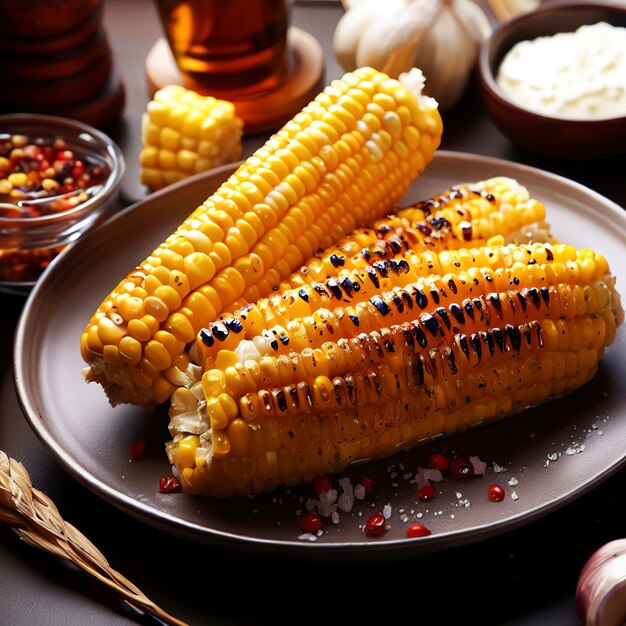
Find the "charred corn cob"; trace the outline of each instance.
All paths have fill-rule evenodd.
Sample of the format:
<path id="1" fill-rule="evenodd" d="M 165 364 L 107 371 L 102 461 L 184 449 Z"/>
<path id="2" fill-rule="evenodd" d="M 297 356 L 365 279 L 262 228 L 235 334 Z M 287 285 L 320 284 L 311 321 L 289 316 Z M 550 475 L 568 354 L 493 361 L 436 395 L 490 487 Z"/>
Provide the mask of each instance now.
<path id="1" fill-rule="evenodd" d="M 263 342 L 270 325 L 277 325 L 277 342 L 285 329 L 280 324 L 287 324 L 298 316 L 322 315 L 317 308 L 328 308 L 333 299 L 351 305 L 341 314 L 355 317 L 373 295 L 397 287 L 410 284 L 419 276 L 425 276 L 435 270 L 433 262 L 424 263 L 423 259 L 432 259 L 435 252 L 482 245 L 493 239 L 521 242 L 539 238 L 550 240 L 549 228 L 545 222 L 545 207 L 529 195 L 527 189 L 514 180 L 498 177 L 470 184 L 458 185 L 376 222 L 373 228 L 359 230 L 341 241 L 339 246 L 324 251 L 281 284 L 283 295 L 257 301 L 241 309 L 237 315 L 226 314 L 203 329 L 199 344 L 200 362 L 211 367 L 218 352 L 236 345 L 239 351 L 254 350 L 253 345 L 240 341 L 250 333 L 258 344 Z M 444 282 L 453 279 L 455 273 L 464 269 L 459 262 L 448 269 Z M 360 244 L 374 242 L 354 254 Z M 323 330 L 310 331 L 325 337 Z M 345 254 L 352 249 L 352 257 Z M 293 346 L 286 343 L 286 350 Z"/>
<path id="2" fill-rule="evenodd" d="M 401 83 L 369 68 L 362 68 L 334 82 L 260 148 L 160 246 L 113 289 L 90 320 L 81 338 L 81 353 L 87 364 L 85 379 L 103 384 L 112 402 L 159 403 L 168 399 L 176 386 L 189 382 L 187 349 L 201 328 L 236 302 L 245 302 L 249 293 L 267 295 L 319 248 L 329 246 L 356 227 L 370 222 L 389 211 L 405 193 L 411 181 L 427 166 L 440 142 L 442 126 L 436 102 L 404 87 Z"/>
<path id="3" fill-rule="evenodd" d="M 357 460 L 383 458 L 440 434 L 460 431 L 486 420 L 498 419 L 577 388 L 593 377 L 605 347 L 611 343 L 623 314 L 606 259 L 597 253 L 563 244 L 534 243 L 523 245 L 500 245 L 416 253 L 411 261 L 412 281 L 404 281 L 405 274 L 393 275 L 391 288 L 353 306 L 345 294 L 339 299 L 330 291 L 305 286 L 244 308 L 223 326 L 239 340 L 209 356 L 196 384 L 176 391 L 172 399 L 168 454 L 189 493 L 219 496 L 267 491 L 281 484 L 292 485 L 323 473 L 339 471 Z M 199 335 L 200 353 L 219 342 L 216 323 Z M 300 298 L 303 289 L 310 298 Z"/>
<path id="4" fill-rule="evenodd" d="M 142 118 L 142 149 L 140 153 L 141 181 L 151 190 L 155 190 L 200 172 L 239 160 L 242 152 L 241 142 L 243 122 L 235 113 L 235 108 L 232 103 L 211 97 L 206 97 L 177 85 L 169 85 L 157 91 Z"/>
<path id="5" fill-rule="evenodd" d="M 492 237 L 501 236 L 508 242 L 520 242 L 532 239 L 546 241 L 550 236 L 543 204 L 530 196 L 527 189 L 515 180 L 503 177 L 496 177 L 470 184 L 460 184 L 409 207 L 401 209 L 375 222 L 372 227 L 355 230 L 337 244 L 317 255 L 280 285 L 281 290 L 327 280 L 338 275 L 340 280 L 354 270 L 372 271 L 379 263 L 402 257 L 408 250 L 440 250 L 446 248 L 457 248 L 485 243 Z"/>

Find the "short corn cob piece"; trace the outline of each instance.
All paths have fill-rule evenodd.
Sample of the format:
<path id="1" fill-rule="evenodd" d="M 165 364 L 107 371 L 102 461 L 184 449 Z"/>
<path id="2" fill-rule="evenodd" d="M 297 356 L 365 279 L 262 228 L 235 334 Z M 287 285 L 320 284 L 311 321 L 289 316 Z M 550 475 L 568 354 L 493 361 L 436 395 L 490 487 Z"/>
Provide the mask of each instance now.
<path id="1" fill-rule="evenodd" d="M 149 103 L 142 119 L 142 149 L 140 154 L 141 180 L 152 192 L 197 173 L 240 160 L 242 152 L 242 135 L 243 121 L 236 115 L 233 103 L 207 96 L 203 96 L 177 85 L 169 85 L 157 91 Z"/>
<path id="2" fill-rule="evenodd" d="M 386 457 L 437 435 L 463 431 L 471 425 L 503 417 L 580 387 L 594 375 L 605 347 L 611 343 L 624 314 L 605 258 L 588 249 L 577 250 L 568 244 L 531 244 L 451 250 L 416 255 L 414 281 L 394 283 L 392 291 L 379 293 L 354 308 L 326 292 L 311 290 L 307 307 L 282 307 L 281 302 L 298 302 L 297 290 L 252 306 L 239 314 L 245 325 L 229 328 L 241 337 L 234 349 L 222 349 L 193 386 L 177 390 L 172 399 L 168 454 L 190 494 L 225 496 L 260 492 L 313 479 L 316 475 L 339 471 L 356 461 Z M 249 314 L 255 318 L 255 329 L 245 326 Z"/>
<path id="3" fill-rule="evenodd" d="M 121 402 L 152 404 L 166 401 L 177 386 L 188 384 L 190 360 L 187 351 L 200 329 L 236 302 L 248 302 L 252 294 L 268 295 L 320 247 L 327 247 L 358 226 L 364 225 L 389 212 L 406 192 L 410 183 L 430 163 L 441 140 L 442 124 L 436 102 L 404 87 L 401 83 L 371 68 L 362 68 L 335 81 L 260 148 L 158 248 L 112 290 L 89 321 L 81 340 L 81 353 L 88 366 L 84 372 L 86 380 L 103 384 L 113 404 Z"/>

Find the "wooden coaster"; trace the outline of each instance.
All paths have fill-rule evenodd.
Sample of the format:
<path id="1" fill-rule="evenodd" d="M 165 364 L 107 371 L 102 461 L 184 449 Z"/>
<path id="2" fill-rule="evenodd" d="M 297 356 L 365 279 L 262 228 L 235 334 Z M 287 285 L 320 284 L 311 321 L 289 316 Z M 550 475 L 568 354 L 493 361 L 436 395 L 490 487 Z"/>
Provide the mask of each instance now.
<path id="1" fill-rule="evenodd" d="M 323 51 L 318 41 L 310 34 L 295 27 L 289 27 L 287 43 L 291 60 L 289 73 L 276 88 L 244 99 L 228 98 L 222 91 L 218 96 L 207 91 L 198 86 L 195 90 L 204 95 L 212 95 L 229 100 L 235 104 L 237 114 L 244 120 L 244 135 L 276 130 L 288 121 L 322 90 L 325 78 L 325 67 Z M 147 56 L 145 66 L 150 98 L 159 89 L 170 84 L 183 85 L 182 77 L 166 40 L 162 37 L 155 44 Z"/>

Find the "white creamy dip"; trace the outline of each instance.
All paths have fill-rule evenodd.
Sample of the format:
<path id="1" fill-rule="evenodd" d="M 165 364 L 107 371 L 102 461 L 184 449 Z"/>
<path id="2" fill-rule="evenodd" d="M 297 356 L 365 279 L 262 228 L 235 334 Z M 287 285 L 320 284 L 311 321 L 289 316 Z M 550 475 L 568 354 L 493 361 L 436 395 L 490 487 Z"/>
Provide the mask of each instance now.
<path id="1" fill-rule="evenodd" d="M 581 26 L 576 32 L 563 33 L 520 42 L 513 47 L 505 57 L 497 73 L 496 82 L 517 105 L 537 113 L 568 119 L 604 119 L 626 115 L 626 28 L 612 26 L 603 21 L 592 25 Z"/>

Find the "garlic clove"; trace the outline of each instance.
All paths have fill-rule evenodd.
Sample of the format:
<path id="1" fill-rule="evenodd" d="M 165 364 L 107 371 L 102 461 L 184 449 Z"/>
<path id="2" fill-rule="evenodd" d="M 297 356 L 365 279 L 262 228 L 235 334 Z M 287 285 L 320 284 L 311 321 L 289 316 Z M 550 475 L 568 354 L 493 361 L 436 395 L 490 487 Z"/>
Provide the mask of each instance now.
<path id="1" fill-rule="evenodd" d="M 394 77 L 414 67 L 425 68 L 414 61 L 420 50 L 429 49 L 430 30 L 429 26 L 433 24 L 438 4 L 429 0 L 418 0 L 407 4 L 394 11 L 389 11 L 379 15 L 363 33 L 359 40 L 356 55 L 357 65 L 374 67 Z"/>
<path id="2" fill-rule="evenodd" d="M 357 62 L 357 48 L 361 39 L 371 24 L 376 23 L 381 15 L 381 3 L 377 0 L 353 0 L 354 6 L 345 12 L 337 24 L 333 38 L 333 49 L 338 62 L 345 71 L 349 72 L 363 65 Z M 385 5 L 387 10 L 393 12 L 398 8 L 406 4 L 408 0 L 386 0 Z"/>
<path id="3" fill-rule="evenodd" d="M 586 563 L 580 574 L 576 590 L 576 607 L 579 617 L 586 626 L 622 626 L 626 621 L 626 539 L 619 539 L 606 544 L 593 553 Z"/>

